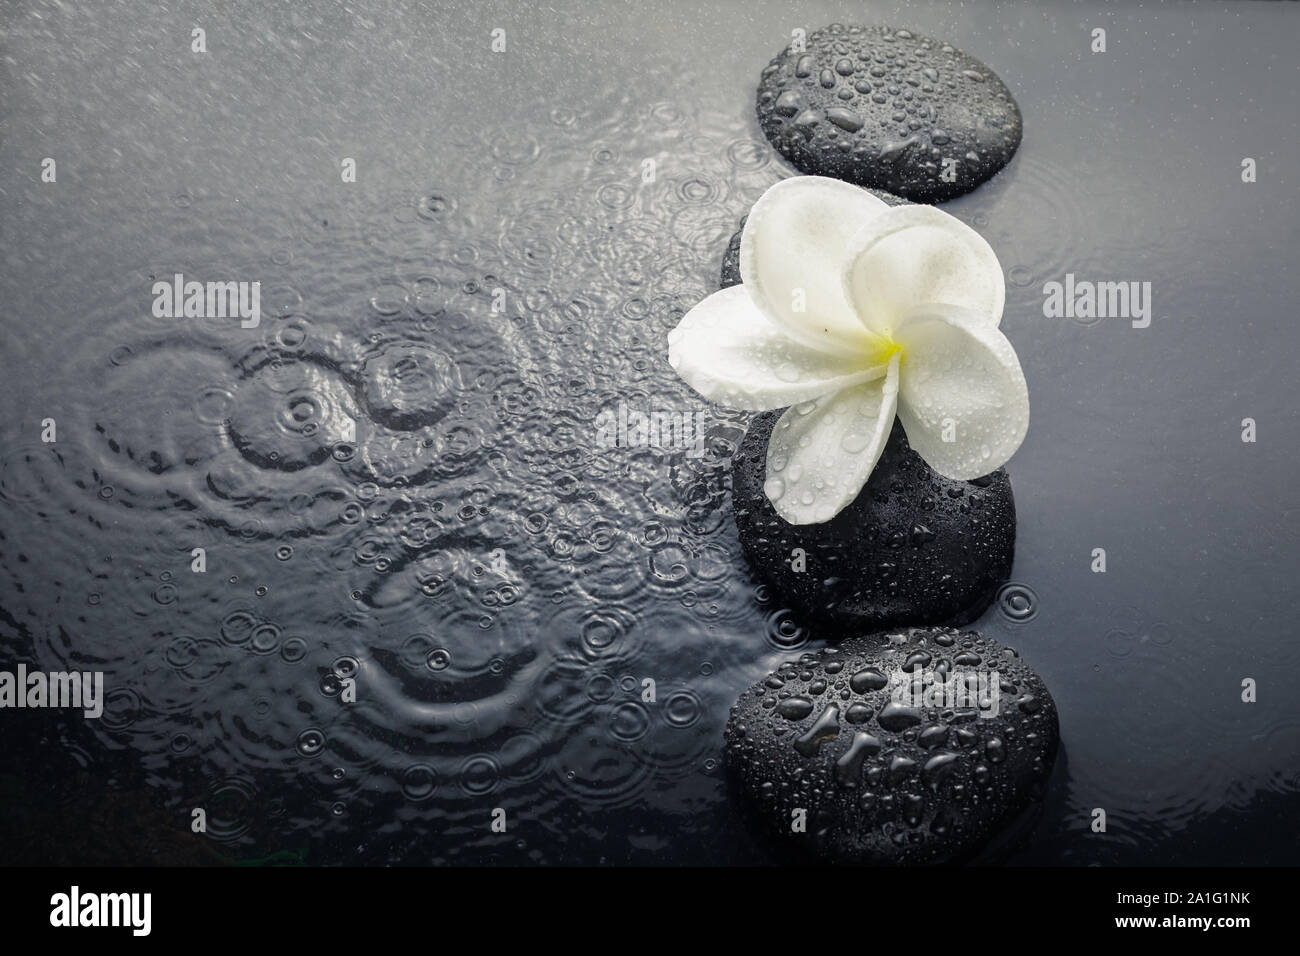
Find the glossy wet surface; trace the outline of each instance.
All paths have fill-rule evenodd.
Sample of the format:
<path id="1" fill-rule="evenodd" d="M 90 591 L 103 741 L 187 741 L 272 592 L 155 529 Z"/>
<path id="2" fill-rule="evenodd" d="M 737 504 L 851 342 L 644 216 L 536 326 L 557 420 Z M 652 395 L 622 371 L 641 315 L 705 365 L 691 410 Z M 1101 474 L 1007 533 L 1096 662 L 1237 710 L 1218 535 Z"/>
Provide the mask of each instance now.
<path id="1" fill-rule="evenodd" d="M 739 693 L 800 649 L 826 641 L 757 585 L 742 558 L 730 509 L 728 464 L 748 417 L 702 405 L 667 367 L 665 332 L 717 283 L 720 258 L 741 214 L 787 169 L 761 135 L 752 109 L 758 74 L 795 25 L 779 3 L 703 12 L 695 3 L 560 14 L 440 4 L 424 13 L 365 6 L 360 14 L 92 6 L 76 13 L 42 2 L 4 13 L 0 196 L 3 422 L 0 426 L 0 656 L 6 668 L 105 670 L 109 699 L 101 721 L 51 712 L 5 711 L 0 788 L 7 859 L 75 861 L 536 862 L 738 863 L 764 859 L 728 808 L 719 765 L 726 714 Z M 1027 373 L 1033 417 L 1026 443 L 1009 464 L 1020 522 L 1012 590 L 975 626 L 1018 649 L 1058 703 L 1063 749 L 1041 821 L 1019 862 L 1296 862 L 1295 841 L 1277 840 L 1276 819 L 1300 787 L 1300 730 L 1290 581 L 1298 555 L 1294 462 L 1295 238 L 1294 10 L 1246 4 L 1097 13 L 1073 7 L 915 10 L 894 22 L 958 44 L 1002 76 L 1024 112 L 1025 142 L 1002 175 L 945 208 L 983 232 L 1007 269 L 1006 330 Z M 262 321 L 153 318 L 153 281 L 178 272 L 198 281 L 261 281 Z M 1043 317 L 1043 285 L 1075 278 L 1153 283 L 1152 324 Z M 621 405 L 643 412 L 704 412 L 704 451 L 599 446 L 598 416 Z M 1108 54 L 1088 54 L 1091 20 L 1108 27 Z M 188 834 L 194 806 L 209 810 L 209 841 Z M 206 28 L 208 55 L 189 52 L 193 26 Z M 1259 681 L 1259 704 L 1240 703 L 1242 679 Z M 1108 833 L 1088 832 L 1094 807 L 1108 810 Z M 57 184 L 40 182 L 42 158 L 57 160 Z M 1259 182 L 1240 182 L 1245 156 L 1257 159 Z M 206 548 L 207 573 L 190 571 L 194 547 Z M 357 182 L 340 182 L 342 159 L 356 159 Z M 1240 441 L 1245 417 L 1258 421 L 1258 442 Z M 490 831 L 493 809 L 506 810 L 508 833 Z M 1093 549 L 1106 549 L 1107 573 L 1092 574 Z M 836 16 L 809 6 L 809 31 Z M 57 443 L 40 441 L 45 418 L 57 421 Z"/>

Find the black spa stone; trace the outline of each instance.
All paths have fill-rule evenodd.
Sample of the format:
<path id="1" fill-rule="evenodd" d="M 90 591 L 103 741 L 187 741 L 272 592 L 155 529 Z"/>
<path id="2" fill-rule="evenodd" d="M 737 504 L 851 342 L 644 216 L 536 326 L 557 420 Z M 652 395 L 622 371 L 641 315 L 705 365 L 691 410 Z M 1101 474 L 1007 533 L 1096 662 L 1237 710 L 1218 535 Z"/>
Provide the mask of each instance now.
<path id="1" fill-rule="evenodd" d="M 739 227 L 730 240 L 723 255 L 720 277 L 721 288 L 727 288 L 741 283 L 740 268 L 740 245 L 743 232 L 748 216 L 746 215 L 740 219 Z"/>
<path id="2" fill-rule="evenodd" d="M 906 629 L 856 638 L 788 662 L 739 696 L 725 729 L 725 768 L 732 801 L 751 830 L 785 861 L 883 865 L 989 862 L 1033 815 L 1056 756 L 1059 738 L 1057 710 L 1048 689 L 1015 651 L 977 633 L 945 629 Z"/>
<path id="3" fill-rule="evenodd" d="M 1022 118 L 1017 104 L 1002 81 L 986 65 L 945 42 L 903 30 L 834 24 L 810 34 L 802 51 L 784 50 L 762 71 L 757 97 L 758 120 L 769 141 L 795 168 L 809 174 L 835 177 L 923 202 L 941 202 L 972 190 L 1008 163 L 1022 139 Z"/>
<path id="4" fill-rule="evenodd" d="M 757 573 L 771 585 L 776 600 L 811 618 L 830 623 L 834 637 L 847 628 L 857 635 L 896 626 L 965 625 L 979 617 L 1011 574 L 1017 518 L 1010 482 L 1004 469 L 970 481 L 948 479 L 934 472 L 911 447 L 897 418 L 880 459 L 859 496 L 828 523 L 791 525 L 777 513 L 764 492 L 768 440 L 781 411 L 759 414 L 750 425 L 732 461 L 733 508 L 742 548 Z"/>

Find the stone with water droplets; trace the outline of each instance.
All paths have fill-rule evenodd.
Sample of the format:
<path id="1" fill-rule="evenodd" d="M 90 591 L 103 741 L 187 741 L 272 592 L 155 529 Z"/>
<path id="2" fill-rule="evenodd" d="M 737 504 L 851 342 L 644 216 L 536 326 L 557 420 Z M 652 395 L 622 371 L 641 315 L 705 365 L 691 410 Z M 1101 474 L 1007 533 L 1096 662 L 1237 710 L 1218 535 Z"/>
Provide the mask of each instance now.
<path id="1" fill-rule="evenodd" d="M 940 202 L 970 191 L 1007 165 L 1022 137 L 1022 118 L 1016 102 L 1000 78 L 984 64 L 948 43 L 905 30 L 834 24 L 810 34 L 803 52 L 783 51 L 763 70 L 756 99 L 760 126 L 777 150 L 802 172 L 838 178 L 926 202 Z"/>
<path id="2" fill-rule="evenodd" d="M 934 472 L 909 446 L 902 424 L 896 420 L 879 462 L 856 499 L 827 523 L 791 525 L 776 512 L 765 492 L 768 441 L 779 412 L 766 412 L 755 417 L 732 461 L 732 502 L 742 548 L 759 575 L 770 583 L 777 601 L 809 617 L 861 633 L 897 626 L 967 625 L 987 609 L 1010 574 L 1014 555 L 1016 512 L 1009 479 L 1004 469 L 970 482 L 948 479 Z M 803 561 L 793 561 L 794 549 L 803 549 Z"/>
<path id="3" fill-rule="evenodd" d="M 748 216 L 741 217 L 738 229 L 732 236 L 724 253 L 721 269 L 721 288 L 727 288 L 741 283 L 739 262 L 740 256 L 740 245 L 743 232 Z"/>
<path id="4" fill-rule="evenodd" d="M 1041 679 L 1011 649 L 973 631 L 917 628 L 851 639 L 789 661 L 739 697 L 725 729 L 725 767 L 734 802 L 746 822 L 778 856 L 789 861 L 887 865 L 998 861 L 1032 823 L 1059 745 L 1056 707 Z M 790 827 L 796 810 L 806 810 L 806 827 L 799 833 Z M 961 652 L 979 656 L 978 668 L 955 664 Z M 1016 694 L 1000 690 L 1003 682 L 1017 687 Z M 1022 701 L 1032 698 L 1036 706 L 1026 709 Z M 854 676 L 881 675 L 882 681 Z"/>

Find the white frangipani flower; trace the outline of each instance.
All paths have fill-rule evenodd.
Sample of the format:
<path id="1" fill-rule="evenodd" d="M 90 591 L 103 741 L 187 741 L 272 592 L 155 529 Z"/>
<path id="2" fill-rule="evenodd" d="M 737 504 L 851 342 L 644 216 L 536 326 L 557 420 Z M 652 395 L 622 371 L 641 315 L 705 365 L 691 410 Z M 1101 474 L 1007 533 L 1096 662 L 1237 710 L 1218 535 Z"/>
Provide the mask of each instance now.
<path id="1" fill-rule="evenodd" d="M 742 284 L 716 292 L 691 309 L 669 335 L 669 363 L 688 384 L 707 399 L 730 407 L 757 411 L 790 406 L 777 422 L 769 442 L 765 491 L 780 515 L 792 524 L 825 523 L 855 499 L 879 459 L 897 414 L 912 446 L 936 472 L 952 479 L 972 480 L 999 468 L 1017 450 L 1027 431 L 1029 413 L 1026 383 L 1013 347 L 998 328 L 1005 300 L 1003 273 L 995 253 L 981 236 L 951 215 L 927 205 L 890 206 L 862 189 L 836 179 L 809 176 L 786 179 L 769 188 L 750 211 L 739 246 Z"/>

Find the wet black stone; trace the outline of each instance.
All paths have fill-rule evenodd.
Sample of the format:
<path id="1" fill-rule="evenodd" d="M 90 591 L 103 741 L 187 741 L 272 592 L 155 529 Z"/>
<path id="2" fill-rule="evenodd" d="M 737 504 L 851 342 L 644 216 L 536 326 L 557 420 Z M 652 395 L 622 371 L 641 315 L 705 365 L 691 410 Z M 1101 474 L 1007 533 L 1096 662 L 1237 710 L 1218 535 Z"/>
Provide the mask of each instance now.
<path id="1" fill-rule="evenodd" d="M 722 289 L 741 283 L 740 268 L 740 242 L 748 215 L 740 219 L 738 230 L 732 236 L 724 253 L 720 276 Z M 909 200 L 878 189 L 868 188 L 867 191 L 891 206 L 906 205 L 912 204 Z"/>
<path id="2" fill-rule="evenodd" d="M 977 633 L 930 629 L 911 629 L 855 638 L 785 663 L 774 673 L 783 683 L 779 690 L 762 680 L 740 696 L 725 728 L 725 766 L 731 799 L 746 823 L 778 856 L 789 861 L 891 865 L 987 861 L 990 842 L 1001 842 L 1035 810 L 1058 751 L 1059 731 L 1055 705 L 1041 679 L 1011 649 Z M 952 651 L 933 639 L 940 634 L 956 637 L 955 646 L 979 652 L 988 687 L 998 686 L 992 672 L 1013 682 L 1040 705 L 1030 713 L 1004 692 L 996 700 L 996 708 L 953 707 L 954 701 L 899 702 L 898 681 L 917 676 L 903 665 L 918 649 L 932 654 L 936 664 L 920 674 L 924 681 Z M 859 691 L 851 687 L 851 675 L 869 668 L 885 674 L 891 684 Z M 791 824 L 797 809 L 806 811 L 806 832 L 794 832 Z M 821 695 L 812 692 L 818 680 L 830 685 Z M 802 702 L 796 709 L 783 705 L 791 699 Z M 829 664 L 844 665 L 830 674 Z"/>
<path id="3" fill-rule="evenodd" d="M 1017 104 L 999 77 L 987 66 L 945 42 L 903 30 L 833 24 L 808 36 L 804 52 L 782 51 L 762 72 L 757 95 L 757 113 L 762 130 L 778 151 L 798 169 L 809 174 L 831 176 L 924 202 L 940 202 L 969 192 L 1008 163 L 1022 139 L 1022 118 Z M 943 179 L 947 167 L 952 182 Z"/>
<path id="4" fill-rule="evenodd" d="M 764 492 L 768 440 L 780 412 L 771 410 L 755 417 L 732 461 L 733 508 L 742 548 L 758 574 L 770 583 L 777 600 L 814 619 L 825 620 L 842 633 L 861 634 L 895 626 L 964 625 L 974 620 L 991 604 L 999 587 L 1008 580 L 1014 557 L 1016 514 L 1010 482 L 1004 468 L 972 481 L 950 480 L 935 473 L 911 447 L 897 418 L 880 459 L 859 496 L 828 523 L 791 525 L 778 514 Z M 797 547 L 805 552 L 805 571 L 794 571 L 793 552 Z"/>
<path id="5" fill-rule="evenodd" d="M 732 236 L 724 253 L 721 269 L 720 279 L 722 288 L 733 286 L 741 283 L 740 270 L 740 244 L 743 230 L 748 217 L 746 214 L 740 221 L 738 229 Z"/>

